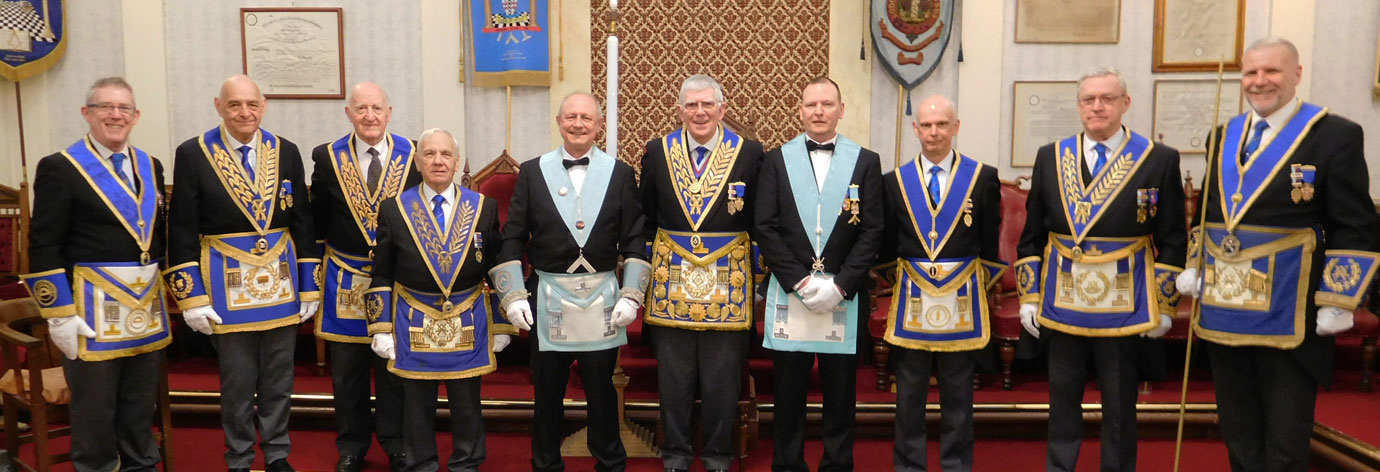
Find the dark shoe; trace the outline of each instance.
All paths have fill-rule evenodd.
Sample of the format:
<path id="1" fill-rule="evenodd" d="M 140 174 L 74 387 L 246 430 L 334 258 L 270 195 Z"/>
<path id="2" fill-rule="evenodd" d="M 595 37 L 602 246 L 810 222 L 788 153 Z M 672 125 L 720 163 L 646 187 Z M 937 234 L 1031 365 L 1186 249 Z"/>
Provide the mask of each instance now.
<path id="1" fill-rule="evenodd" d="M 361 457 L 349 456 L 341 456 L 335 466 L 335 472 L 357 472 L 363 469 L 364 463 L 364 459 Z"/>
<path id="2" fill-rule="evenodd" d="M 296 472 L 286 459 L 279 459 L 269 464 L 266 469 L 266 472 Z"/>
<path id="3" fill-rule="evenodd" d="M 405 472 L 407 465 L 407 456 L 405 452 L 398 452 L 400 453 L 388 454 L 390 470 L 393 472 Z"/>

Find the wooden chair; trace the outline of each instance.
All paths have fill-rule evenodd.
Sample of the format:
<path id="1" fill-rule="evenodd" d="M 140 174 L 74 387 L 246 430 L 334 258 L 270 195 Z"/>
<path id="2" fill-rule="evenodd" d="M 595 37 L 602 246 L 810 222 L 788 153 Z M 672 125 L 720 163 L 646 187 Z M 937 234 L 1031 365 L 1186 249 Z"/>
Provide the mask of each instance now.
<path id="1" fill-rule="evenodd" d="M 28 182 L 22 182 L 17 189 L 0 184 L 0 276 L 14 277 L 28 272 L 28 257 L 27 244 L 28 226 L 31 215 L 29 189 Z"/>
<path id="2" fill-rule="evenodd" d="M 47 472 L 57 463 L 71 461 L 71 452 L 54 453 L 50 451 L 52 439 L 71 435 L 70 420 L 67 406 L 71 398 L 62 369 L 61 352 L 50 344 L 47 322 L 39 315 L 37 306 L 30 297 L 0 302 L 0 364 L 5 375 L 0 379 L 0 400 L 3 404 L 5 445 L 15 466 L 33 472 Z M 158 442 L 164 472 L 173 471 L 171 446 L 172 428 L 166 360 L 161 363 L 157 402 L 154 439 Z M 19 459 L 19 447 L 23 444 L 33 444 L 34 458 L 32 464 Z M 19 425 L 21 410 L 29 416 L 29 431 L 21 431 Z"/>

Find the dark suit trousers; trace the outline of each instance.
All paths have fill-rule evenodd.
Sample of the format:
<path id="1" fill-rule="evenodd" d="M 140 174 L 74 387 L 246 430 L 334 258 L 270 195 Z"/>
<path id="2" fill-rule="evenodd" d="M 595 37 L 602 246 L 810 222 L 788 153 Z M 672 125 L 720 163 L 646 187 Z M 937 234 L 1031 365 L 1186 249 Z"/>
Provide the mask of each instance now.
<path id="1" fill-rule="evenodd" d="M 533 433 L 531 446 L 533 471 L 563 471 L 564 465 L 560 451 L 564 422 L 564 399 L 572 363 L 578 362 L 588 405 L 588 424 L 587 447 L 596 460 L 595 471 L 625 471 L 627 458 L 621 439 L 618 418 L 618 400 L 612 379 L 619 348 L 582 352 L 540 351 L 537 342 L 534 338 L 531 365 L 535 395 Z"/>
<path id="2" fill-rule="evenodd" d="M 71 420 L 72 462 L 77 471 L 153 471 L 160 458 L 151 430 L 155 415 L 155 404 L 161 364 L 165 361 L 162 350 L 132 356 L 92 362 L 62 358 L 62 363 L 72 397 L 69 406 Z"/>
<path id="3" fill-rule="evenodd" d="M 403 453 L 402 434 L 402 386 L 399 379 L 386 368 L 387 360 L 376 355 L 367 343 L 351 343 L 327 341 L 330 353 L 333 396 L 334 417 L 337 431 L 336 445 L 339 456 L 364 457 L 368 452 L 372 435 L 377 430 L 378 441 L 388 455 Z M 371 367 L 373 374 L 373 389 L 377 398 L 371 412 Z"/>
<path id="4" fill-rule="evenodd" d="M 737 418 L 737 406 L 748 341 L 748 331 L 698 331 L 676 328 L 656 327 L 653 342 L 658 364 L 658 387 L 660 398 L 660 414 L 665 434 L 660 447 L 664 468 L 690 469 L 694 454 L 691 436 L 691 414 L 697 392 L 701 401 L 701 430 L 703 445 L 700 455 L 706 469 L 728 469 L 735 458 L 732 440 L 733 428 Z"/>
<path id="5" fill-rule="evenodd" d="M 1221 430 L 1228 449 L 1232 470 L 1241 472 L 1268 471 L 1307 471 L 1309 466 L 1310 445 L 1318 384 L 1296 359 L 1291 351 L 1262 347 L 1232 347 L 1206 342 L 1207 349 L 1212 369 Z"/>
<path id="6" fill-rule="evenodd" d="M 774 444 L 772 471 L 809 471 L 803 452 L 806 421 L 806 399 L 812 369 L 818 356 L 821 389 L 823 394 L 822 435 L 824 449 L 819 468 L 820 472 L 853 470 L 854 427 L 856 422 L 856 388 L 857 354 L 823 354 L 772 350 L 775 400 L 773 432 Z"/>
<path id="7" fill-rule="evenodd" d="M 922 472 L 928 470 L 926 419 L 926 406 L 931 375 L 935 374 L 939 379 L 941 418 L 940 463 L 943 472 L 972 471 L 974 457 L 973 392 L 972 380 L 976 366 L 972 352 L 935 352 L 894 347 L 892 365 L 896 373 L 897 402 L 893 454 L 894 470 L 908 472 Z"/>
<path id="8" fill-rule="evenodd" d="M 1074 471 L 1083 437 L 1082 405 L 1087 379 L 1087 368 L 1090 356 L 1094 366 L 1101 395 L 1102 415 L 1101 438 L 1101 471 L 1135 471 L 1137 454 L 1137 434 L 1136 411 L 1138 378 L 1132 339 L 1125 337 L 1100 338 L 1071 335 L 1048 329 L 1043 331 L 1048 337 L 1048 359 L 1050 386 L 1050 414 L 1047 451 L 1047 471 Z"/>
<path id="9" fill-rule="evenodd" d="M 225 457 L 228 468 L 249 468 L 255 457 L 253 446 L 257 437 L 268 463 L 287 458 L 290 450 L 288 423 L 294 372 L 293 360 L 298 325 L 289 325 L 268 330 L 219 334 L 211 336 L 219 357 L 221 417 L 227 450 Z M 255 432 L 256 406 L 259 431 Z"/>
<path id="10" fill-rule="evenodd" d="M 449 472 L 476 471 L 486 458 L 485 434 L 480 401 L 481 376 L 460 379 L 432 380 L 400 379 L 404 389 L 404 440 L 408 461 L 407 472 L 434 472 L 439 470 L 439 457 L 436 445 L 436 416 L 440 383 L 445 382 L 451 417 L 452 452 L 447 465 Z"/>

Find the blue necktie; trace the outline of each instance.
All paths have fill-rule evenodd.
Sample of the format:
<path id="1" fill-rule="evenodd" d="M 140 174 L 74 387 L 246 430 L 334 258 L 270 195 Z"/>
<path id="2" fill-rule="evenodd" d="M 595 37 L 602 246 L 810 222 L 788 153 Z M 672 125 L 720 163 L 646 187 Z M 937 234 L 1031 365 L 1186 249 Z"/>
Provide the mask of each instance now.
<path id="1" fill-rule="evenodd" d="M 251 146 L 244 145 L 238 148 L 238 150 L 242 156 L 242 165 L 250 182 L 255 182 L 254 172 L 249 160 L 249 153 L 252 149 Z"/>
<path id="2" fill-rule="evenodd" d="M 939 185 L 940 185 L 938 176 L 941 169 L 939 166 L 932 166 L 929 171 L 930 177 L 927 187 L 932 204 L 937 207 L 942 197 Z"/>
<path id="3" fill-rule="evenodd" d="M 444 197 L 438 194 L 432 198 L 433 204 L 433 214 L 439 228 L 445 229 L 445 219 L 442 205 L 445 201 Z"/>
<path id="4" fill-rule="evenodd" d="M 1093 176 L 1096 176 L 1101 169 L 1106 165 L 1107 161 L 1106 151 L 1108 150 L 1107 146 L 1101 143 L 1097 143 L 1094 148 L 1098 155 L 1097 159 L 1091 172 Z"/>
<path id="5" fill-rule="evenodd" d="M 697 167 L 702 165 L 705 158 L 708 152 L 707 148 L 703 146 L 698 146 L 700 147 L 695 148 L 696 153 L 695 163 Z"/>
<path id="6" fill-rule="evenodd" d="M 1244 165 L 1258 149 L 1261 143 L 1264 131 L 1269 128 L 1268 121 L 1262 120 L 1253 125 L 1253 134 L 1240 155 L 1239 162 Z"/>
<path id="7" fill-rule="evenodd" d="M 125 183 L 129 184 L 130 188 L 134 188 L 134 184 L 125 173 L 123 169 L 123 163 L 126 158 L 126 155 L 122 153 L 113 153 L 110 157 L 116 176 Z"/>

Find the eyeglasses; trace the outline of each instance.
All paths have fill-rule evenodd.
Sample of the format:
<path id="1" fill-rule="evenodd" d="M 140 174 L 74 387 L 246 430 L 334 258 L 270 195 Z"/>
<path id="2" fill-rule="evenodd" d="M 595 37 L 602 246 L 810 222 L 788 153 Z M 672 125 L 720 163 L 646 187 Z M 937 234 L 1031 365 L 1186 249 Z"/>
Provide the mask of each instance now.
<path id="1" fill-rule="evenodd" d="M 118 111 L 124 115 L 132 115 L 138 111 L 133 105 L 103 103 L 99 103 L 97 104 L 87 104 L 86 107 L 93 109 L 102 114 L 108 114 L 114 111 Z"/>
<path id="2" fill-rule="evenodd" d="M 1096 103 L 1100 102 L 1105 105 L 1111 105 L 1116 101 L 1126 96 L 1123 94 L 1120 95 L 1090 96 L 1079 97 L 1078 102 L 1081 106 L 1088 107 L 1094 106 Z"/>
<path id="3" fill-rule="evenodd" d="M 719 104 L 714 101 L 702 101 L 698 102 L 681 103 L 681 108 L 687 111 L 697 111 L 701 110 L 708 111 L 713 111 Z"/>

